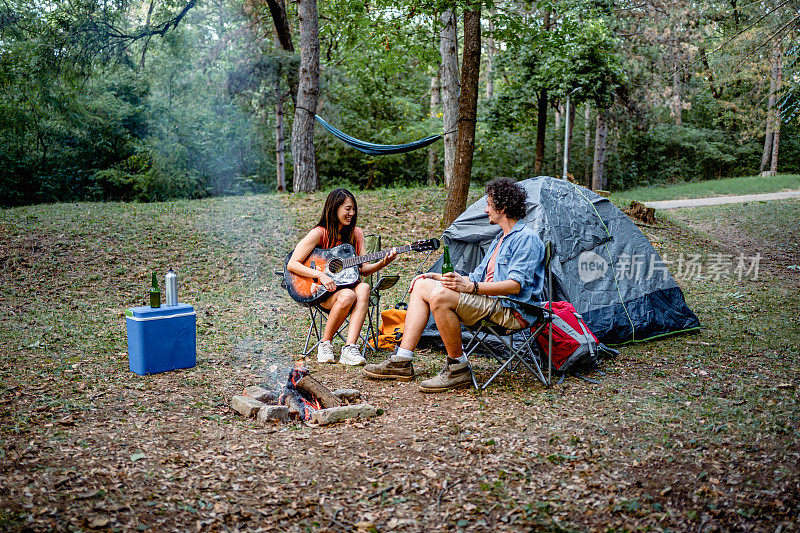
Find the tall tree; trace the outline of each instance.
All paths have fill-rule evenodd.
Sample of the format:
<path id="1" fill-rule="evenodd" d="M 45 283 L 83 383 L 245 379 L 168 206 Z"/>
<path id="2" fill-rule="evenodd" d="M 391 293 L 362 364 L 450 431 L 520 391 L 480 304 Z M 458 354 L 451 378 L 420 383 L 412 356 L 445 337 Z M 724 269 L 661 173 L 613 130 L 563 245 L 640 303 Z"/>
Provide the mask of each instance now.
<path id="1" fill-rule="evenodd" d="M 458 137 L 454 175 L 448 194 L 444 220 L 447 227 L 465 210 L 471 176 L 475 142 L 481 47 L 481 29 L 480 25 L 481 5 L 479 1 L 468 6 L 464 11 L 464 41 L 462 67 L 461 92 L 459 100 Z"/>
<path id="2" fill-rule="evenodd" d="M 768 98 L 767 109 L 764 148 L 759 171 L 761 175 L 774 175 L 777 171 L 777 154 L 779 145 L 780 133 L 780 110 L 776 104 L 782 78 L 782 52 L 780 39 L 778 39 L 776 44 L 773 48 L 772 57 L 772 63 L 770 77 L 770 85 Z"/>
<path id="3" fill-rule="evenodd" d="M 314 147 L 315 118 L 319 95 L 319 74 L 320 70 L 319 55 L 320 47 L 317 8 L 316 0 L 299 0 L 298 7 L 300 51 L 300 71 L 291 142 L 294 167 L 293 188 L 294 192 L 312 192 L 318 190 L 319 184 Z"/>
<path id="4" fill-rule="evenodd" d="M 485 97 L 488 102 L 494 98 L 495 72 L 494 64 L 497 51 L 494 38 L 494 23 L 493 18 L 496 10 L 493 6 L 489 11 L 489 16 L 487 22 L 487 27 L 488 33 L 486 37 L 486 70 L 485 74 L 486 78 L 486 90 Z"/>
<path id="5" fill-rule="evenodd" d="M 273 21 L 276 42 L 282 50 L 293 54 L 295 52 L 289 23 L 284 0 L 267 0 L 268 7 Z M 292 100 L 296 103 L 296 97 L 298 90 L 298 78 L 297 71 L 293 69 L 289 69 L 287 73 L 287 81 L 289 85 Z"/>
<path id="6" fill-rule="evenodd" d="M 777 174 L 779 145 L 781 126 L 781 111 L 780 104 L 776 102 L 776 106 L 774 115 L 775 119 L 773 130 L 773 141 L 770 172 L 773 175 Z M 782 64 L 783 56 L 781 39 L 778 39 L 776 48 L 777 52 L 774 57 L 773 76 L 775 80 L 776 93 L 780 93 L 782 82 Z"/>
<path id="7" fill-rule="evenodd" d="M 537 95 L 537 123 L 536 152 L 534 170 L 535 175 L 541 173 L 544 162 L 545 144 L 547 122 L 548 110 L 548 92 L 547 88 L 541 88 Z M 545 9 L 543 15 L 543 28 L 545 32 L 549 31 L 551 26 L 551 13 L 549 9 Z"/>
<path id="8" fill-rule="evenodd" d="M 441 102 L 441 85 L 440 76 L 441 68 L 437 68 L 431 77 L 430 94 L 430 112 L 432 117 L 437 111 Z M 428 146 L 428 185 L 433 186 L 436 184 L 438 172 L 438 151 L 436 146 Z"/>
<path id="9" fill-rule="evenodd" d="M 606 145 L 607 141 L 607 124 L 608 110 L 598 110 L 597 117 L 592 180 L 592 190 L 604 190 L 607 182 L 605 172 Z"/>
<path id="10" fill-rule="evenodd" d="M 459 98 L 460 88 L 458 78 L 458 60 L 457 21 L 454 8 L 448 8 L 441 15 L 442 27 L 440 31 L 440 47 L 442 63 L 441 78 L 441 95 L 443 108 L 444 148 L 444 177 L 445 187 L 450 188 L 454 173 L 457 139 L 457 124 L 459 109 Z"/>
<path id="11" fill-rule="evenodd" d="M 276 77 L 275 84 L 275 142 L 276 164 L 276 189 L 278 193 L 286 192 L 285 167 L 285 144 L 284 107 L 285 95 L 280 82 L 280 77 Z M 276 46 L 289 53 L 294 53 L 294 48 L 284 0 L 266 0 L 273 20 Z M 287 72 L 287 81 L 289 85 L 289 90 L 292 100 L 296 103 L 298 85 L 297 70 L 289 68 Z"/>
<path id="12" fill-rule="evenodd" d="M 584 181 L 584 186 L 591 189 L 592 181 L 592 158 L 590 154 L 591 140 L 591 133 L 592 129 L 590 128 L 591 110 L 591 103 L 586 101 L 584 112 L 584 126 L 585 130 L 584 147 L 584 171 L 583 175 Z"/>

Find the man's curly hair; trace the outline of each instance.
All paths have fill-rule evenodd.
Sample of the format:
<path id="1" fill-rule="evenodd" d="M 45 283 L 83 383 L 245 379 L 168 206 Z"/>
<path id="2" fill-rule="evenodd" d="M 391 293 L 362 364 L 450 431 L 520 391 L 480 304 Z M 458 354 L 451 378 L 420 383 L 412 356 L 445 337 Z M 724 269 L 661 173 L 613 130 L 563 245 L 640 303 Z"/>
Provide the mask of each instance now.
<path id="1" fill-rule="evenodd" d="M 499 212 L 502 211 L 509 219 L 518 220 L 523 219 L 527 213 L 526 204 L 527 191 L 513 180 L 509 178 L 497 178 L 486 184 L 486 193 L 491 199 L 495 209 Z"/>

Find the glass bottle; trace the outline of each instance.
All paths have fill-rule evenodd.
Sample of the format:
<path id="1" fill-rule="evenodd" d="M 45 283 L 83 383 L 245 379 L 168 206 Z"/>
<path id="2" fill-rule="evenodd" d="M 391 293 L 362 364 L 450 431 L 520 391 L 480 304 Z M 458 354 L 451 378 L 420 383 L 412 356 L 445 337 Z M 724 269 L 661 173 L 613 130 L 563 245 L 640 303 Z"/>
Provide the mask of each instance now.
<path id="1" fill-rule="evenodd" d="M 449 251 L 449 245 L 444 245 L 443 261 L 442 266 L 442 274 L 455 271 L 452 264 Z"/>
<path id="2" fill-rule="evenodd" d="M 150 308 L 160 308 L 161 293 L 159 289 L 158 284 L 156 273 L 153 273 L 152 278 L 152 284 L 149 292 L 150 302 Z"/>

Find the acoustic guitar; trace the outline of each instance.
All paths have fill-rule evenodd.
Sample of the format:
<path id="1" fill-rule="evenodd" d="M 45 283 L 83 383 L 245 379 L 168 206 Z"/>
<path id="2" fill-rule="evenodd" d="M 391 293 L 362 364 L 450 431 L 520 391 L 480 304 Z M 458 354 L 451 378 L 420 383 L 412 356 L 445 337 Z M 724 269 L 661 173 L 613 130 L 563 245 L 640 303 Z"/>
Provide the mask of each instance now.
<path id="1" fill-rule="evenodd" d="M 315 248 L 306 259 L 300 262 L 308 267 L 330 276 L 338 288 L 354 286 L 360 281 L 359 265 L 380 260 L 389 254 L 391 249 L 384 250 L 356 257 L 354 246 L 346 243 L 329 249 Z M 293 253 L 289 253 L 286 257 L 284 264 L 284 277 L 283 284 L 292 298 L 302 304 L 313 304 L 322 300 L 329 291 L 320 283 L 318 278 L 312 278 L 296 275 L 288 270 L 288 263 Z M 413 251 L 426 251 L 438 249 L 440 244 L 439 239 L 427 239 L 397 247 L 397 254 Z"/>

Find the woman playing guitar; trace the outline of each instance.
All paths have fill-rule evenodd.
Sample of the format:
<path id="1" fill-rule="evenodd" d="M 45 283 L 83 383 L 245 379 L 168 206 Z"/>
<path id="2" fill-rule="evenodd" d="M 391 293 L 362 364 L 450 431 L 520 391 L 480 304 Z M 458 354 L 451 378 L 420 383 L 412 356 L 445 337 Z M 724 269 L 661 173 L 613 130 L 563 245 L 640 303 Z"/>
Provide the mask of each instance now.
<path id="1" fill-rule="evenodd" d="M 318 348 L 317 359 L 320 363 L 335 363 L 332 342 L 333 337 L 349 314 L 350 320 L 347 335 L 346 345 L 342 347 L 340 363 L 350 365 L 362 365 L 366 363 L 356 344 L 368 311 L 370 286 L 360 281 L 352 287 L 337 289 L 335 282 L 331 277 L 302 263 L 316 247 L 327 249 L 345 243 L 353 245 L 358 256 L 364 254 L 364 237 L 363 230 L 357 226 L 357 206 L 355 198 L 351 192 L 342 188 L 337 188 L 328 195 L 319 222 L 296 246 L 287 264 L 287 270 L 296 275 L 316 279 L 331 293 L 318 304 L 329 310 L 328 319 Z M 391 263 L 397 254 L 394 249 L 379 262 L 360 265 L 359 270 L 362 275 L 370 275 Z"/>

